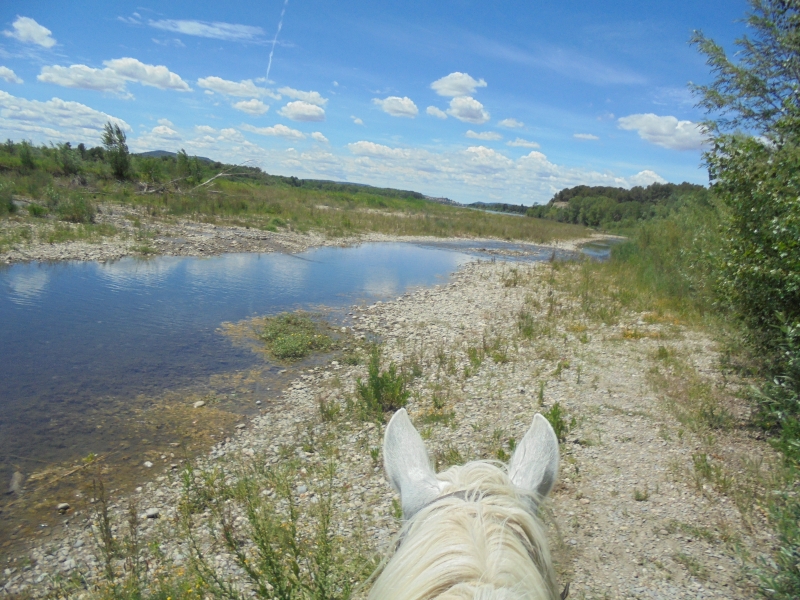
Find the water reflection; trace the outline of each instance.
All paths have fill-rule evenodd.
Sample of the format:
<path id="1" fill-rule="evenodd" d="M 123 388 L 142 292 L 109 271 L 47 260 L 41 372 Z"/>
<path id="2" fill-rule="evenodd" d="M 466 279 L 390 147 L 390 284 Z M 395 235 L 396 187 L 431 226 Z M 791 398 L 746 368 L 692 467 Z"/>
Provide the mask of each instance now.
<path id="1" fill-rule="evenodd" d="M 49 280 L 49 275 L 42 267 L 35 270 L 20 271 L 10 274 L 5 284 L 9 290 L 9 299 L 14 303 L 23 305 L 32 303 L 36 298 L 42 294 L 46 287 Z"/>

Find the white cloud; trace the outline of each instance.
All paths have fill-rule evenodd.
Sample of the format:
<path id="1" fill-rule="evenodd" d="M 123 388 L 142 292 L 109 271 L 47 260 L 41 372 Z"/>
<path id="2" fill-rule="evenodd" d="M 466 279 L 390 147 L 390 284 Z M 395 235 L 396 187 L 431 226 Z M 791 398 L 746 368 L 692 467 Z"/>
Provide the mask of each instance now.
<path id="1" fill-rule="evenodd" d="M 197 125 L 199 126 L 195 126 L 195 130 L 199 133 L 210 134 L 214 134 L 218 131 L 214 128 L 206 125 Z"/>
<path id="2" fill-rule="evenodd" d="M 254 116 L 262 115 L 269 110 L 269 106 L 265 104 L 260 100 L 256 99 L 251 99 L 251 100 L 236 102 L 232 106 L 236 109 Z"/>
<path id="3" fill-rule="evenodd" d="M 359 125 L 364 125 L 364 123 L 362 119 L 351 115 L 351 119 L 352 119 L 354 124 Z"/>
<path id="4" fill-rule="evenodd" d="M 639 186 L 645 187 L 653 183 L 666 183 L 666 180 L 651 170 L 644 170 L 632 176 L 627 178 L 628 185 Z"/>
<path id="5" fill-rule="evenodd" d="M 533 148 L 540 148 L 539 144 L 533 141 L 529 141 L 518 137 L 515 140 L 506 142 L 508 146 L 516 147 Z"/>
<path id="6" fill-rule="evenodd" d="M 496 132 L 487 131 L 478 133 L 471 130 L 468 130 L 465 135 L 469 138 L 477 139 L 487 141 L 494 141 L 502 139 L 502 135 Z"/>
<path id="7" fill-rule="evenodd" d="M 157 123 L 160 125 L 168 127 L 174 127 L 174 124 L 169 120 L 165 118 L 157 119 Z"/>
<path id="8" fill-rule="evenodd" d="M 618 119 L 618 126 L 625 130 L 636 130 L 642 139 L 665 148 L 677 150 L 699 150 L 706 144 L 706 137 L 703 132 L 701 125 L 688 120 L 680 121 L 675 116 L 658 116 L 651 113 L 645 114 L 636 114 Z"/>
<path id="9" fill-rule="evenodd" d="M 90 144 L 100 143 L 103 127 L 109 121 L 117 123 L 124 131 L 131 131 L 130 127 L 125 121 L 96 110 L 77 102 L 70 102 L 55 98 L 45 101 L 28 100 L 0 91 L 0 130 L 17 134 L 20 138 L 24 137 L 36 142 L 48 142 L 56 140 L 83 142 Z"/>
<path id="10" fill-rule="evenodd" d="M 406 97 L 401 98 L 396 96 L 391 96 L 384 99 L 373 98 L 373 103 L 379 106 L 383 111 L 392 116 L 397 117 L 403 117 L 414 118 L 418 113 L 418 109 L 416 105 L 410 98 Z"/>
<path id="11" fill-rule="evenodd" d="M 572 135 L 576 139 L 587 141 L 593 141 L 601 139 L 597 136 L 592 134 L 582 133 L 577 133 Z"/>
<path id="12" fill-rule="evenodd" d="M 509 118 L 499 121 L 498 124 L 499 126 L 509 128 L 520 128 L 524 127 L 524 123 L 513 118 Z"/>
<path id="13" fill-rule="evenodd" d="M 441 119 L 447 119 L 447 114 L 440 109 L 434 106 L 427 106 L 426 113 L 431 116 Z"/>
<path id="14" fill-rule="evenodd" d="M 264 127 L 260 128 L 248 125 L 243 125 L 241 129 L 257 134 L 266 136 L 281 137 L 287 139 L 292 139 L 296 140 L 305 139 L 306 136 L 300 131 L 290 128 L 282 124 L 276 124 L 275 126 L 269 127 Z"/>
<path id="15" fill-rule="evenodd" d="M 132 58 L 122 58 L 103 62 L 106 68 L 98 69 L 79 64 L 66 67 L 56 65 L 43 67 L 37 79 L 43 82 L 55 84 L 64 87 L 114 92 L 122 94 L 126 92 L 125 86 L 127 81 L 132 81 L 154 87 L 179 91 L 191 91 L 190 87 L 176 74 L 171 72 L 164 66 L 149 65 Z"/>
<path id="16" fill-rule="evenodd" d="M 328 101 L 328 99 L 324 98 L 316 91 L 301 91 L 288 87 L 279 88 L 278 92 L 291 98 L 296 100 L 300 100 L 319 106 L 324 106 Z"/>
<path id="17" fill-rule="evenodd" d="M 412 156 L 415 151 L 407 149 L 394 148 L 384 145 L 368 141 L 360 141 L 348 144 L 347 146 L 353 154 L 378 158 L 407 158 Z"/>
<path id="18" fill-rule="evenodd" d="M 43 66 L 37 78 L 40 81 L 70 88 L 86 89 L 98 91 L 108 91 L 122 94 L 126 92 L 126 80 L 110 68 L 98 69 L 79 64 L 68 67 L 57 66 Z"/>
<path id="19" fill-rule="evenodd" d="M 314 132 L 311 134 L 311 138 L 316 141 L 322 143 L 327 143 L 330 141 L 320 132 Z"/>
<path id="20" fill-rule="evenodd" d="M 439 95 L 452 97 L 463 96 L 467 96 L 474 93 L 477 88 L 488 86 L 484 79 L 476 80 L 466 73 L 454 72 L 433 82 L 430 87 Z"/>
<path id="21" fill-rule="evenodd" d="M 125 79 L 161 89 L 166 89 L 183 92 L 192 91 L 188 84 L 179 76 L 162 65 L 150 65 L 133 58 L 123 58 L 104 61 L 104 65 Z"/>
<path id="22" fill-rule="evenodd" d="M 214 76 L 198 79 L 197 83 L 199 87 L 203 88 L 208 92 L 216 92 L 224 95 L 237 97 L 254 98 L 268 97 L 279 100 L 282 99 L 280 95 L 269 89 L 257 86 L 251 79 L 244 80 L 237 82 L 227 80 Z"/>
<path id="23" fill-rule="evenodd" d="M 39 24 L 32 18 L 18 16 L 16 20 L 12 25 L 14 31 L 2 31 L 3 35 L 16 39 L 24 43 L 32 43 L 46 48 L 50 48 L 56 44 L 56 40 L 51 37 L 51 31 Z"/>
<path id="24" fill-rule="evenodd" d="M 447 113 L 461 121 L 476 124 L 483 124 L 489 120 L 490 116 L 481 103 L 469 96 L 460 96 L 452 99 Z"/>
<path id="25" fill-rule="evenodd" d="M 16 83 L 20 84 L 24 81 L 16 75 L 13 70 L 4 66 L 0 66 L 0 78 L 10 83 Z"/>
<path id="26" fill-rule="evenodd" d="M 324 108 L 304 101 L 298 100 L 289 103 L 277 112 L 279 114 L 293 121 L 310 122 L 325 121 L 325 113 Z"/>
<path id="27" fill-rule="evenodd" d="M 155 21 L 151 20 L 148 24 L 152 27 L 163 30 L 187 35 L 238 42 L 249 42 L 262 40 L 265 32 L 260 27 L 220 22 L 208 22 L 192 20 L 161 20 Z"/>
<path id="28" fill-rule="evenodd" d="M 151 133 L 161 138 L 168 139 L 181 139 L 180 134 L 172 128 L 163 125 L 159 125 L 152 129 Z"/>

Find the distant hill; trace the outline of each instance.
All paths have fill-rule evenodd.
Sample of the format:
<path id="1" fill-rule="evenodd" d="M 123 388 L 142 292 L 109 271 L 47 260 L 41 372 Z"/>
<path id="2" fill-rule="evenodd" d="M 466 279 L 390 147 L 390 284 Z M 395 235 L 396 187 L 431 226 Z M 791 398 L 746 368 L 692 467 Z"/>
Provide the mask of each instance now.
<path id="1" fill-rule="evenodd" d="M 152 151 L 132 154 L 135 156 L 144 157 L 160 158 L 162 157 L 177 158 L 177 153 L 161 150 L 156 150 Z M 201 161 L 209 163 L 217 162 L 209 158 L 197 156 L 196 158 Z"/>

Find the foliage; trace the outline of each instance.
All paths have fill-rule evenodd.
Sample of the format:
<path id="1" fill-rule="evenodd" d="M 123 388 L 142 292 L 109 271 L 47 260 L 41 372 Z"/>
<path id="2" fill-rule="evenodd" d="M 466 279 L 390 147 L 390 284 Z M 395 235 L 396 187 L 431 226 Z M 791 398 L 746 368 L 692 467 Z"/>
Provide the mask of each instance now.
<path id="1" fill-rule="evenodd" d="M 301 471 L 296 460 L 284 460 L 274 466 L 265 466 L 265 460 L 258 460 L 233 472 L 185 470 L 184 475 L 184 497 L 181 510 L 181 519 L 188 542 L 193 566 L 200 581 L 214 597 L 237 599 L 253 596 L 262 598 L 286 600 L 328 600 L 349 598 L 355 585 L 365 578 L 373 566 L 352 540 L 348 543 L 334 532 L 338 519 L 333 494 L 337 467 L 331 460 L 323 465 L 309 465 Z M 220 553 L 226 555 L 241 574 L 237 581 L 213 558 Z M 307 481 L 319 482 L 307 493 L 296 483 L 301 476 Z M 204 512 L 200 520 L 194 515 Z M 203 546 L 211 543 L 211 550 Z"/>
<path id="2" fill-rule="evenodd" d="M 384 373 L 380 372 L 381 355 L 381 348 L 376 345 L 372 350 L 368 366 L 368 375 L 366 383 L 359 377 L 356 383 L 356 391 L 359 401 L 359 408 L 363 419 L 382 419 L 384 413 L 397 410 L 405 406 L 410 393 L 406 387 L 406 376 L 402 373 L 398 373 L 396 365 L 392 362 Z"/>
<path id="3" fill-rule="evenodd" d="M 566 437 L 574 423 L 574 418 L 569 423 L 566 419 L 566 416 L 559 402 L 557 400 L 549 410 L 544 412 L 543 415 L 549 422 L 552 426 L 558 440 L 562 443 L 566 441 Z"/>
<path id="4" fill-rule="evenodd" d="M 715 80 L 709 85 L 694 85 L 693 90 L 699 98 L 699 103 L 712 117 L 704 123 L 714 137 L 724 132 L 736 131 L 741 128 L 755 132 L 777 143 L 787 138 L 795 137 L 800 127 L 800 98 L 797 93 L 800 82 L 800 6 L 795 0 L 749 0 L 751 10 L 744 21 L 755 35 L 736 39 L 738 63 L 731 62 L 722 47 L 697 30 L 690 40 L 706 58 Z"/>
<path id="5" fill-rule="evenodd" d="M 629 190 L 622 188 L 583 185 L 565 189 L 556 194 L 547 205 L 534 206 L 527 210 L 528 216 L 550 219 L 562 222 L 609 229 L 629 228 L 643 221 L 665 217 L 678 208 L 688 203 L 696 204 L 707 201 L 707 190 L 702 186 L 686 183 L 678 185 L 653 183 L 645 188 L 638 186 Z"/>
<path id="6" fill-rule="evenodd" d="M 286 360 L 296 360 L 304 357 L 314 351 L 328 351 L 333 345 L 333 341 L 309 315 L 302 313 L 283 313 L 268 319 L 260 335 L 266 344 L 269 351 L 275 358 Z"/>
<path id="7" fill-rule="evenodd" d="M 104 129 L 102 140 L 106 153 L 106 159 L 109 163 L 115 176 L 119 179 L 124 180 L 129 178 L 131 174 L 131 162 L 130 155 L 126 141 L 126 136 L 117 123 L 106 122 Z"/>

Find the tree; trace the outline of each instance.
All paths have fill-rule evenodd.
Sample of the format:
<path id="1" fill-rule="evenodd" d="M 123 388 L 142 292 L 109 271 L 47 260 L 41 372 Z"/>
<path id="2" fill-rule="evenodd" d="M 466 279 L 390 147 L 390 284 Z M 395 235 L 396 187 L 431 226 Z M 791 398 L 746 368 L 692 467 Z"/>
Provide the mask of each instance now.
<path id="1" fill-rule="evenodd" d="M 102 137 L 102 141 L 106 151 L 106 157 L 116 178 L 123 180 L 129 178 L 131 167 L 130 155 L 126 141 L 126 136 L 117 123 L 107 122 L 104 127 L 104 132 Z"/>
<path id="2" fill-rule="evenodd" d="M 741 129 L 767 137 L 773 143 L 781 144 L 784 138 L 796 137 L 800 123 L 800 2 L 796 0 L 749 0 L 751 11 L 744 20 L 753 32 L 753 37 L 744 36 L 736 41 L 739 59 L 737 64 L 728 58 L 723 48 L 699 31 L 695 31 L 691 40 L 705 56 L 715 78 L 711 85 L 691 85 L 692 89 L 700 99 L 699 105 L 715 116 L 704 123 L 712 136 Z"/>

